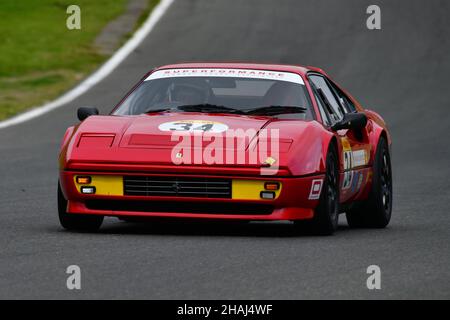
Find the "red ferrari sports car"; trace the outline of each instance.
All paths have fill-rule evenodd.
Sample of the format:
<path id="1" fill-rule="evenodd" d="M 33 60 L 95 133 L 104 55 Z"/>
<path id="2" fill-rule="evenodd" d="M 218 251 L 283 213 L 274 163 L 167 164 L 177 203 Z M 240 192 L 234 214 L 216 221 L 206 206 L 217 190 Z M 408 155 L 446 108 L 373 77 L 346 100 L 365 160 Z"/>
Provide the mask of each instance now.
<path id="1" fill-rule="evenodd" d="M 345 213 L 350 227 L 384 228 L 390 221 L 392 206 L 392 177 L 390 159 L 391 136 L 381 116 L 363 107 L 320 68 L 288 65 L 230 63 L 189 63 L 168 65 L 152 70 L 119 102 L 109 115 L 99 115 L 98 109 L 87 107 L 77 109 L 80 123 L 67 129 L 62 142 L 59 160 L 58 208 L 61 225 L 70 230 L 98 230 L 106 215 L 126 220 L 144 217 L 247 220 L 288 220 L 321 234 L 331 234 L 337 229 L 339 213 Z"/>

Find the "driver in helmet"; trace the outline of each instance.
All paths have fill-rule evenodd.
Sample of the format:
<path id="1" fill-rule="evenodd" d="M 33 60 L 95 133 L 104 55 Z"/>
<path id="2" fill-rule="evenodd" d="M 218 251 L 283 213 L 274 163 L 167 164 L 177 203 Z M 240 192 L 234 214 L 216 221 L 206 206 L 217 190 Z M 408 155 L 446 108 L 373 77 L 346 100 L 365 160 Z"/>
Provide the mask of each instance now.
<path id="1" fill-rule="evenodd" d="M 203 79 L 191 79 L 188 78 L 184 79 L 178 79 L 171 84 L 168 89 L 168 97 L 170 102 L 178 102 L 184 105 L 194 105 L 203 104 L 207 103 L 210 96 L 211 89 L 207 82 Z"/>

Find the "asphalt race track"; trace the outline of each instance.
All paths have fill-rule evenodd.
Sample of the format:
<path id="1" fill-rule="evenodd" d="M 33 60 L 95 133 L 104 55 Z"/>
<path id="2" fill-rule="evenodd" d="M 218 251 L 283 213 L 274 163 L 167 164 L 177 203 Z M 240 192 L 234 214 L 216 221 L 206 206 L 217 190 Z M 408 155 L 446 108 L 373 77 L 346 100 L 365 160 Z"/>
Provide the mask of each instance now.
<path id="1" fill-rule="evenodd" d="M 376 1 L 382 12 L 382 30 L 371 31 L 366 28 L 366 9 L 373 1 L 265 1 L 176 0 L 151 34 L 107 79 L 70 104 L 26 123 L 0 130 L 0 298 L 89 298 L 216 299 L 403 298 L 450 298 L 450 143 L 450 81 L 450 1 Z M 109 217 L 98 234 L 68 233 L 59 226 L 56 204 L 57 158 L 59 144 L 66 127 L 76 122 L 76 108 L 85 105 L 97 106 L 106 114 L 143 74 L 154 66 L 176 61 L 253 61 L 289 63 L 320 66 L 349 91 L 366 107 L 380 112 L 386 119 L 393 135 L 394 205 L 393 218 L 389 227 L 383 230 L 350 230 L 343 215 L 340 219 L 340 229 L 335 236 L 323 237 L 295 234 L 290 224 L 251 223 L 247 225 L 174 223 L 153 225 L 126 223 Z M 82 273 L 82 289 L 70 291 L 66 287 L 66 267 L 73 264 L 80 265 Z M 382 274 L 382 290 L 368 290 L 366 268 L 373 264 L 380 266 Z"/>

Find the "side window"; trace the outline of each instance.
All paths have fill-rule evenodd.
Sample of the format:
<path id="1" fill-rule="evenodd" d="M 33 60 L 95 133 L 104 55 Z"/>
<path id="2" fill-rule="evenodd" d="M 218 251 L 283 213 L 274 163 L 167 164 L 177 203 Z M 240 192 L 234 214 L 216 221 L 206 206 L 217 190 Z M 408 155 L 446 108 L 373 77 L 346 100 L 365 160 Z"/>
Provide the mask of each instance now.
<path id="1" fill-rule="evenodd" d="M 338 98 L 341 105 L 345 111 L 345 113 L 355 112 L 356 111 L 356 107 L 355 106 L 351 100 L 346 94 L 330 81 L 329 80 L 330 85 L 334 90 Z"/>
<path id="2" fill-rule="evenodd" d="M 321 98 L 317 95 L 316 90 L 314 90 L 314 95 L 317 102 L 318 106 L 321 116 L 323 123 L 326 126 L 330 126 L 331 124 L 328 114 L 325 110 L 325 108 L 324 103 L 323 103 Z"/>
<path id="3" fill-rule="evenodd" d="M 340 121 L 343 117 L 343 112 L 342 108 L 340 104 L 337 100 L 334 94 L 324 78 L 322 76 L 312 75 L 309 78 L 314 85 L 317 90 L 319 95 L 322 99 L 326 107 L 331 119 L 332 123 Z"/>

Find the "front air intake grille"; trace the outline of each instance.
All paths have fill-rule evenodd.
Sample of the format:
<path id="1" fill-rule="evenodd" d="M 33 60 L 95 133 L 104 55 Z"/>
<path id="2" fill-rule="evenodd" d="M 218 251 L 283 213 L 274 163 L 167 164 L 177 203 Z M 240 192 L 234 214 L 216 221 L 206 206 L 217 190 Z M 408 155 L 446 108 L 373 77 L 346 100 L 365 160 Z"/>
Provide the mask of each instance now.
<path id="1" fill-rule="evenodd" d="M 133 196 L 165 196 L 186 197 L 209 198 L 231 198 L 231 180 L 227 179 L 194 178 L 188 177 L 171 177 L 149 176 L 124 176 L 124 195 Z"/>

